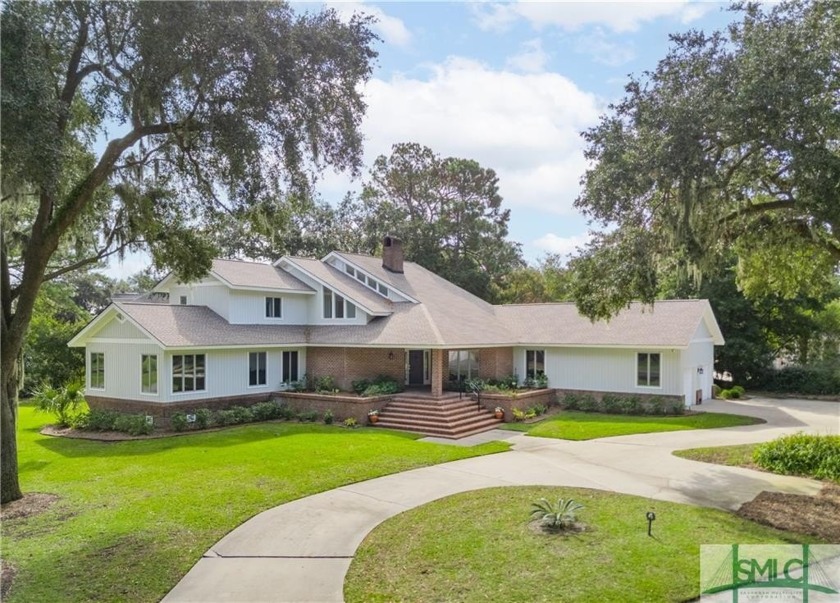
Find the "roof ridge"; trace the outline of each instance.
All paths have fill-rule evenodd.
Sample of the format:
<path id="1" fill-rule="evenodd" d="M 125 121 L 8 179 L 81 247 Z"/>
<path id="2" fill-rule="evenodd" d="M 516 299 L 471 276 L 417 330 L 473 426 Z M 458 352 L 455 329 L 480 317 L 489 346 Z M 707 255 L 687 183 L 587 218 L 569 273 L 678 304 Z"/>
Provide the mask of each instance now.
<path id="1" fill-rule="evenodd" d="M 234 258 L 213 258 L 212 262 L 213 261 L 231 262 L 242 263 L 254 264 L 256 265 L 273 267 L 273 264 L 269 262 L 270 263 L 254 260 L 249 260 Z"/>

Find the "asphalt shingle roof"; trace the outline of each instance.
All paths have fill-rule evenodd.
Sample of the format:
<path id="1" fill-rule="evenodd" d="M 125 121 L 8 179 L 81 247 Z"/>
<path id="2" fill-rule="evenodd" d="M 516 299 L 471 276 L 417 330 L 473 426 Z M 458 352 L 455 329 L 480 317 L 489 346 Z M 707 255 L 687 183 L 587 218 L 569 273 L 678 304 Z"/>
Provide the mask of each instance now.
<path id="1" fill-rule="evenodd" d="M 214 259 L 212 265 L 211 272 L 234 287 L 240 287 L 297 291 L 312 293 L 314 291 L 304 283 L 287 272 L 268 264 L 235 260 Z"/>
<path id="2" fill-rule="evenodd" d="M 319 260 L 309 258 L 287 257 L 285 259 L 325 283 L 332 289 L 357 302 L 376 314 L 387 314 L 391 312 L 394 303 L 370 289 L 345 273 Z"/>

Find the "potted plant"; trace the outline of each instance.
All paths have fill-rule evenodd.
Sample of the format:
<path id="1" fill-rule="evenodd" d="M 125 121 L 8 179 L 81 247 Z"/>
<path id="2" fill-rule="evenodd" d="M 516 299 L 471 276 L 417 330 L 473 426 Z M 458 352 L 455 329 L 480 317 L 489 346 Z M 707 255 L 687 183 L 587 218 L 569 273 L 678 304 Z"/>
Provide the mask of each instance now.
<path id="1" fill-rule="evenodd" d="M 379 411 L 375 409 L 368 412 L 368 417 L 371 424 L 376 424 L 379 418 Z"/>
<path id="2" fill-rule="evenodd" d="M 504 409 L 501 407 L 496 407 L 494 411 L 495 417 L 497 419 L 503 419 L 504 417 Z"/>

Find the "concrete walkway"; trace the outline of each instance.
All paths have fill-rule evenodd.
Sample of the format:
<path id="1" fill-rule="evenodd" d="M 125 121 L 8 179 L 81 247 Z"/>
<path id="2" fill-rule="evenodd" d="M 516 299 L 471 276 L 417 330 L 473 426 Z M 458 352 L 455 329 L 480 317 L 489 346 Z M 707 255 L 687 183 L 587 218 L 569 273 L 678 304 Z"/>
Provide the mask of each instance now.
<path id="1" fill-rule="evenodd" d="M 671 455 L 672 450 L 759 442 L 797 431 L 837 434 L 840 427 L 840 404 L 831 402 L 757 399 L 746 401 L 716 401 L 703 404 L 702 410 L 757 416 L 768 420 L 766 424 L 732 428 L 634 435 L 579 442 L 530 437 L 513 432 L 499 430 L 476 437 L 475 442 L 505 438 L 514 448 L 509 452 L 458 461 L 361 482 L 281 505 L 255 516 L 216 543 L 165 598 L 164 602 L 342 602 L 344 578 L 357 548 L 367 534 L 381 522 L 401 512 L 456 493 L 490 487 L 532 485 L 584 487 L 733 510 L 765 489 L 814 495 L 822 488 L 819 482 L 685 460 Z"/>

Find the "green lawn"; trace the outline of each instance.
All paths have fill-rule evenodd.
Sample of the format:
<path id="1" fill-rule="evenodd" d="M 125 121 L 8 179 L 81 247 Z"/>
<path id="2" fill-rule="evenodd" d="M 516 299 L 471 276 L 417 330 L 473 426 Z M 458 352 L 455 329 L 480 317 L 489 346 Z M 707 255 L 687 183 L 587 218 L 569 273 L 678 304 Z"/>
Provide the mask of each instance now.
<path id="1" fill-rule="evenodd" d="M 467 602 L 502 601 L 509 603 L 580 601 L 685 601 L 699 596 L 699 548 L 700 544 L 814 542 L 813 538 L 767 528 L 721 511 L 591 490 L 567 488 L 521 487 L 484 490 L 455 495 L 398 515 L 377 527 L 363 542 L 350 568 L 344 591 L 346 602 L 428 601 Z M 531 502 L 541 497 L 551 500 L 571 497 L 585 505 L 578 518 L 591 526 L 593 531 L 570 535 L 545 534 L 531 528 L 528 521 Z M 646 511 L 655 511 L 654 538 L 647 537 Z"/>
<path id="2" fill-rule="evenodd" d="M 108 443 L 48 437 L 37 433 L 50 418 L 21 406 L 19 420 L 19 460 L 23 492 L 51 492 L 62 497 L 47 512 L 31 518 L 3 521 L 3 558 L 18 568 L 9 601 L 157 601 L 171 588 L 215 541 L 256 513 L 288 501 L 358 481 L 423 466 L 506 450 L 509 445 L 496 442 L 470 448 L 423 443 L 404 433 L 367 429 L 348 430 L 340 427 L 291 423 L 262 423 L 215 432 L 152 440 Z"/>
<path id="3" fill-rule="evenodd" d="M 742 445 L 701 448 L 674 451 L 673 455 L 683 458 L 704 462 L 723 465 L 745 467 L 758 470 L 765 470 L 756 465 L 752 459 L 753 452 L 759 444 L 748 444 Z"/>
<path id="4" fill-rule="evenodd" d="M 763 423 L 763 420 L 745 416 L 716 413 L 703 413 L 681 416 L 634 416 L 564 411 L 536 423 L 506 423 L 503 428 L 527 433 L 533 436 L 574 440 L 586 440 L 605 437 L 669 431 L 731 427 Z"/>

